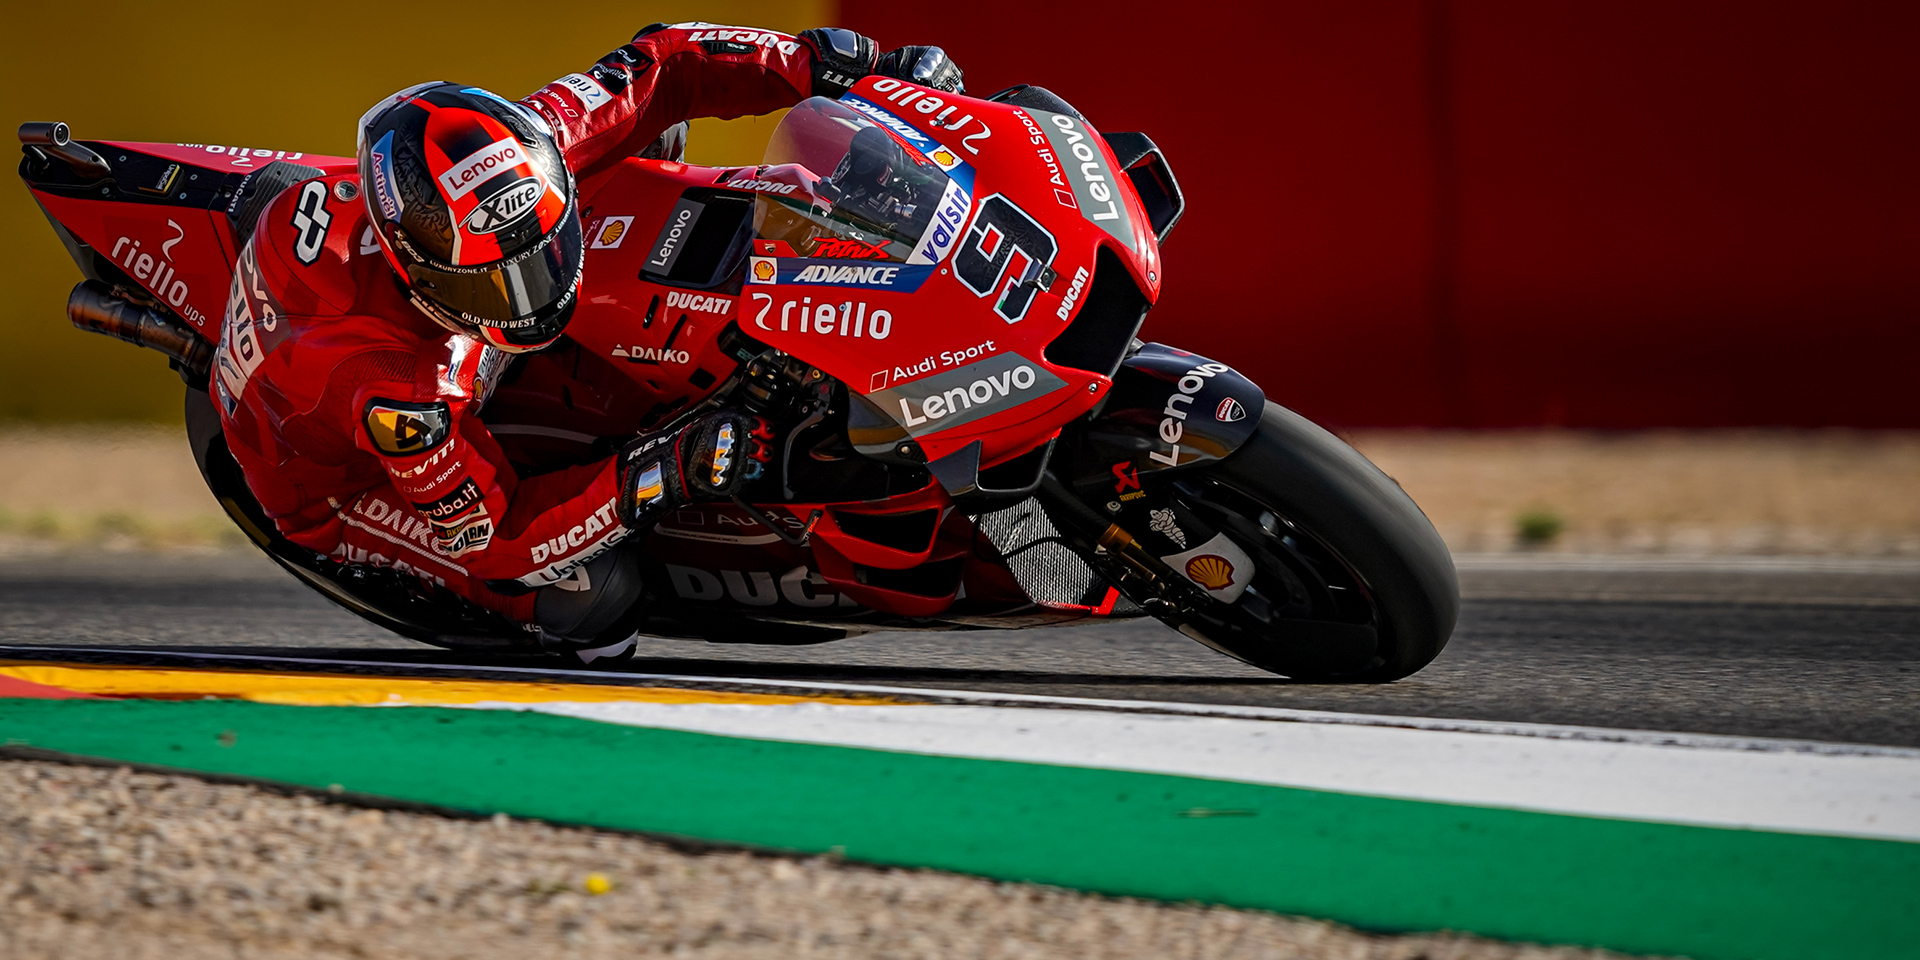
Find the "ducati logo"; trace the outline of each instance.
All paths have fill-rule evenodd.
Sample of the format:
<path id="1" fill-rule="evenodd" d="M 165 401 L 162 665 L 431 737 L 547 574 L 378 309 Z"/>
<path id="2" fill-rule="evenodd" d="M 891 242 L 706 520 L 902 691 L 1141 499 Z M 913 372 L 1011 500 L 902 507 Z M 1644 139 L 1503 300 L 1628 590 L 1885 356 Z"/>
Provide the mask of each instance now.
<path id="1" fill-rule="evenodd" d="M 475 234 L 491 234 L 511 226 L 533 211 L 544 189 L 539 179 L 534 177 L 524 177 L 494 194 L 478 206 L 463 222 L 463 229 Z"/>
<path id="2" fill-rule="evenodd" d="M 1244 407 L 1235 399 L 1229 397 L 1223 399 L 1216 408 L 1215 415 L 1217 421 L 1224 422 L 1236 422 L 1245 419 L 1247 413 Z"/>

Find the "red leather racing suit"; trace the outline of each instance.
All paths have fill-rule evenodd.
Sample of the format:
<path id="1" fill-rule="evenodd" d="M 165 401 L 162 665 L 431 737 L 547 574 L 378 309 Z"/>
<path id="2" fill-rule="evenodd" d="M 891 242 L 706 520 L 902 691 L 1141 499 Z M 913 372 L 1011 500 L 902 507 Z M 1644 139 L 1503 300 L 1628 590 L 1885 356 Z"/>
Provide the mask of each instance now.
<path id="1" fill-rule="evenodd" d="M 343 561 L 372 563 L 412 573 L 522 622 L 531 620 L 533 588 L 560 582 L 576 566 L 628 535 L 614 514 L 617 479 L 612 459 L 521 479 L 477 415 L 511 357 L 438 326 L 410 305 L 376 245 L 357 176 L 336 176 L 295 183 L 269 204 L 241 255 L 212 381 L 225 435 L 253 493 L 287 539 Z M 630 156 L 682 119 L 762 114 L 804 100 L 811 86 L 812 52 L 795 37 L 767 31 L 688 24 L 644 34 L 581 73 L 553 82 L 522 101 L 545 117 L 576 178 Z"/>

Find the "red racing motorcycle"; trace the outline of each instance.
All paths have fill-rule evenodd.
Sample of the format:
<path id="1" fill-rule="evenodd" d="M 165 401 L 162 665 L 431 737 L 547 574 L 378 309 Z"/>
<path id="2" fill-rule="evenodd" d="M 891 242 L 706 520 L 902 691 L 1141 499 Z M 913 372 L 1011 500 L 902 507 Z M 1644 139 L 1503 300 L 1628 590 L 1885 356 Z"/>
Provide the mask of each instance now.
<path id="1" fill-rule="evenodd" d="M 777 424 L 778 451 L 734 502 L 680 509 L 648 537 L 648 634 L 726 642 L 813 643 L 879 630 L 1008 629 L 1150 615 L 1228 656 L 1298 679 L 1380 682 L 1407 676 L 1431 662 L 1450 637 L 1459 603 L 1453 563 L 1430 522 L 1394 482 L 1339 439 L 1278 404 L 1226 364 L 1135 336 L 1166 280 L 1158 251 L 1183 212 L 1181 189 L 1160 151 L 1144 133 L 1098 133 L 1075 108 L 1042 87 L 1020 86 L 980 100 L 885 78 L 866 78 L 841 100 L 811 99 L 787 112 L 759 166 L 712 168 L 680 161 L 683 129 L 578 186 L 588 245 L 582 301 L 559 347 L 515 359 L 482 415 L 523 476 L 595 460 L 638 431 L 667 428 L 722 405 L 746 406 Z M 64 124 L 25 124 L 22 175 L 85 276 L 67 305 L 74 324 L 165 352 L 187 383 L 188 435 L 207 482 L 235 522 L 293 575 L 367 619 L 414 639 L 456 649 L 539 650 L 526 629 L 376 565 L 335 563 L 278 537 L 229 456 L 208 396 L 240 251 L 267 202 L 292 183 L 355 171 L 354 159 L 216 145 L 72 141 Z M 361 255 L 379 256 L 372 235 L 359 238 Z"/>

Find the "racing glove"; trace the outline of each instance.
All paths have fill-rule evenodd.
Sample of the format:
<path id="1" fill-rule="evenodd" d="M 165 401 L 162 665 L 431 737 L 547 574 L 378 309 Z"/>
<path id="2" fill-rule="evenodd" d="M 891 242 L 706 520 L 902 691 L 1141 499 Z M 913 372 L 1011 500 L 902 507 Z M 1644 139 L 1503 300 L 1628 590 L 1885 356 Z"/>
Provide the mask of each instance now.
<path id="1" fill-rule="evenodd" d="M 675 507 L 702 500 L 725 500 L 734 496 L 747 482 L 758 477 L 772 455 L 773 430 L 767 419 L 737 410 L 722 410 L 702 417 L 676 432 L 638 437 L 618 454 L 620 519 L 629 529 L 646 530 Z"/>
<path id="2" fill-rule="evenodd" d="M 904 46 L 881 54 L 872 39 L 843 28 L 816 28 L 801 32 L 800 37 L 814 51 L 813 95 L 834 98 L 842 96 L 859 80 L 869 75 L 879 75 L 906 80 L 952 93 L 963 92 L 963 73 L 938 46 Z"/>
<path id="3" fill-rule="evenodd" d="M 963 72 L 938 46 L 910 45 L 900 47 L 881 55 L 873 72 L 879 75 L 905 80 L 950 93 L 964 93 Z"/>

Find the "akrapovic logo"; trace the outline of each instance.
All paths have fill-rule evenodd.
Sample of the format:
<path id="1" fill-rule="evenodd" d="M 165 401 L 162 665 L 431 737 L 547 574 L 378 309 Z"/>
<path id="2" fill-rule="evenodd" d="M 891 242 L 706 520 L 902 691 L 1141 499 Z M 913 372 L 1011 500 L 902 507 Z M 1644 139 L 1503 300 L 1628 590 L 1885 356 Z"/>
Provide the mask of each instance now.
<path id="1" fill-rule="evenodd" d="M 1026 403 L 1066 387 L 1066 383 L 1040 365 L 1014 352 L 992 356 L 973 364 L 870 394 L 867 398 L 895 417 L 916 437 L 950 429 Z"/>
<path id="2" fill-rule="evenodd" d="M 449 201 L 459 200 L 493 177 L 527 162 L 525 152 L 518 141 L 510 137 L 499 140 L 455 163 L 450 169 L 439 176 L 439 182 Z"/>

